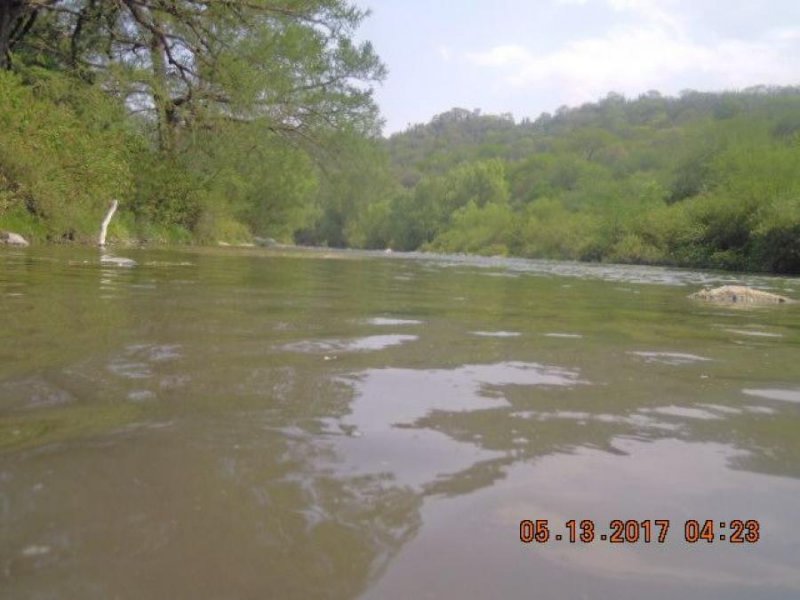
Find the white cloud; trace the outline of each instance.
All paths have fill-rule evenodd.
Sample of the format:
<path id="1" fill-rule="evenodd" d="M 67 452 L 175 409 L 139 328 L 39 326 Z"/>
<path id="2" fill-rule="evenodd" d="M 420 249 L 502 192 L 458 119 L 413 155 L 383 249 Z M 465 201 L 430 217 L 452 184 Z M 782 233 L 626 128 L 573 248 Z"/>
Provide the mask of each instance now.
<path id="1" fill-rule="evenodd" d="M 501 45 L 483 53 L 467 53 L 468 60 L 480 66 L 500 67 L 513 66 L 528 62 L 533 58 L 529 51 L 523 47 L 518 45 Z"/>
<path id="2" fill-rule="evenodd" d="M 683 20 L 677 11 L 677 4 L 675 0 L 607 0 L 611 7 L 618 11 L 630 11 L 650 22 L 657 23 L 675 30 L 680 30 L 684 25 Z"/>
<path id="3" fill-rule="evenodd" d="M 779 41 L 791 41 L 800 40 L 800 28 L 787 27 L 771 30 L 766 37 Z"/>
<path id="4" fill-rule="evenodd" d="M 645 21 L 655 23 L 677 30 L 683 26 L 683 20 L 680 16 L 678 9 L 680 0 L 556 0 L 556 4 L 563 5 L 585 6 L 590 3 L 600 3 L 617 12 L 623 13 L 627 12 Z"/>
<path id="5" fill-rule="evenodd" d="M 657 16 L 652 21 L 614 30 L 605 35 L 572 41 L 553 51 L 537 54 L 519 44 L 498 46 L 485 52 L 468 54 L 467 59 L 476 65 L 497 69 L 506 84 L 520 88 L 550 87 L 558 90 L 567 103 L 571 104 L 594 100 L 612 90 L 629 95 L 636 95 L 650 89 L 674 92 L 687 87 L 696 87 L 699 80 L 703 89 L 739 88 L 757 84 L 797 84 L 799 77 L 793 58 L 800 53 L 800 32 L 791 29 L 769 32 L 761 38 L 748 41 L 733 39 L 695 41 L 675 25 L 679 20 L 673 19 L 669 23 Z M 654 0 L 607 0 L 620 5 L 642 7 L 655 4 Z"/>
<path id="6" fill-rule="evenodd" d="M 452 61 L 453 53 L 450 47 L 445 45 L 440 45 L 437 49 L 438 54 L 442 61 L 447 62 Z"/>

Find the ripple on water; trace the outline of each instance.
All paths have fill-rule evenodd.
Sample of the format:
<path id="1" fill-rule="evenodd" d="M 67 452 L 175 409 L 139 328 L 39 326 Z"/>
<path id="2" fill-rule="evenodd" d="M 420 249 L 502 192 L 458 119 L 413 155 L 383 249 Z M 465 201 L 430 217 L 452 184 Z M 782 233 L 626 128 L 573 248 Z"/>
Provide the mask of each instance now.
<path id="1" fill-rule="evenodd" d="M 46 545 L 31 545 L 24 548 L 21 553 L 23 557 L 35 557 L 47 555 L 51 552 L 52 548 Z"/>
<path id="2" fill-rule="evenodd" d="M 154 345 L 138 345 L 129 347 L 131 351 L 144 354 L 147 360 L 151 362 L 160 362 L 178 359 L 182 356 L 181 351 L 181 346 L 176 344 L 170 345 Z"/>
<path id="3" fill-rule="evenodd" d="M 124 359 L 117 358 L 111 360 L 108 365 L 108 370 L 117 376 L 129 379 L 146 379 L 152 377 L 152 371 L 146 363 L 132 361 Z"/>
<path id="4" fill-rule="evenodd" d="M 23 379 L 0 382 L 0 401 L 4 407 L 9 406 L 20 406 L 27 409 L 46 408 L 61 406 L 75 402 L 76 398 L 71 392 L 42 376 L 37 375 Z"/>
<path id="5" fill-rule="evenodd" d="M 482 337 L 509 338 L 514 337 L 518 337 L 522 334 L 518 332 L 506 331 L 472 331 L 471 334 Z"/>
<path id="6" fill-rule="evenodd" d="M 796 403 L 800 403 L 800 389 L 743 389 L 742 392 L 747 395 L 773 400 Z"/>
<path id="7" fill-rule="evenodd" d="M 377 335 L 351 339 L 307 340 L 287 344 L 280 347 L 281 350 L 293 352 L 310 353 L 345 352 L 375 351 L 401 345 L 418 339 L 417 335 L 386 334 L 388 335 Z"/>
<path id="8" fill-rule="evenodd" d="M 653 408 L 640 409 L 644 413 L 655 413 L 661 415 L 684 418 L 706 420 L 717 420 L 722 418 L 720 415 L 710 411 L 698 408 L 674 405 L 670 405 Z"/>
<path id="9" fill-rule="evenodd" d="M 718 413 L 730 415 L 740 415 L 744 413 L 743 409 L 729 406 L 716 404 L 705 403 L 697 406 L 714 411 Z"/>
<path id="10" fill-rule="evenodd" d="M 515 418 L 530 419 L 544 422 L 556 420 L 570 420 L 585 424 L 591 422 L 609 424 L 628 425 L 638 430 L 649 429 L 672 431 L 680 430 L 680 425 L 663 421 L 648 415 L 637 413 L 622 415 L 607 413 L 593 413 L 585 411 L 569 411 L 565 410 L 551 411 L 519 411 L 512 413 Z"/>
<path id="11" fill-rule="evenodd" d="M 100 261 L 102 265 L 114 266 L 115 267 L 131 268 L 136 266 L 137 262 L 132 259 L 124 257 L 119 257 L 111 255 L 102 255 Z"/>
<path id="12" fill-rule="evenodd" d="M 149 344 L 135 344 L 126 347 L 122 355 L 112 358 L 108 364 L 108 370 L 121 377 L 129 379 L 145 379 L 153 376 L 151 365 L 159 363 L 175 360 L 182 356 L 180 345 Z"/>
<path id="13" fill-rule="evenodd" d="M 135 390 L 128 393 L 128 400 L 135 402 L 145 402 L 153 400 L 157 398 L 155 393 L 149 390 Z"/>
<path id="14" fill-rule="evenodd" d="M 642 351 L 633 351 L 628 353 L 643 358 L 648 363 L 658 363 L 679 366 L 679 365 L 690 364 L 700 362 L 710 361 L 712 359 L 688 353 L 670 352 Z"/>
<path id="15" fill-rule="evenodd" d="M 772 338 L 780 338 L 785 337 L 781 334 L 762 331 L 756 330 L 752 330 L 732 329 L 726 328 L 725 331 L 731 333 L 739 335 L 755 337 Z"/>
<path id="16" fill-rule="evenodd" d="M 421 320 L 380 317 L 374 317 L 364 321 L 366 324 L 380 326 L 389 326 L 418 325 L 423 323 Z"/>
<path id="17" fill-rule="evenodd" d="M 458 255 L 436 255 L 416 253 L 410 253 L 403 256 L 408 259 L 415 259 L 426 265 L 450 268 L 460 268 L 469 267 L 498 270 L 502 273 L 531 275 L 536 276 L 554 276 L 578 278 L 584 280 L 600 280 L 625 284 L 653 284 L 669 286 L 703 286 L 732 284 L 771 289 L 781 293 L 789 290 L 785 285 L 775 284 L 791 281 L 771 276 L 747 275 L 732 276 L 716 273 L 655 266 L 608 264 L 537 259 L 507 258 Z"/>
<path id="18" fill-rule="evenodd" d="M 186 261 L 156 261 L 152 260 L 144 263 L 144 265 L 148 266 L 163 267 L 175 267 L 190 266 L 194 266 L 194 263 Z"/>
<path id="19" fill-rule="evenodd" d="M 770 407 L 753 405 L 748 405 L 744 407 L 745 411 L 752 414 L 773 415 L 777 413 L 775 409 Z"/>
<path id="20" fill-rule="evenodd" d="M 570 333 L 552 332 L 542 334 L 546 337 L 554 338 L 571 339 L 580 339 L 584 337 L 584 336 L 580 334 Z"/>

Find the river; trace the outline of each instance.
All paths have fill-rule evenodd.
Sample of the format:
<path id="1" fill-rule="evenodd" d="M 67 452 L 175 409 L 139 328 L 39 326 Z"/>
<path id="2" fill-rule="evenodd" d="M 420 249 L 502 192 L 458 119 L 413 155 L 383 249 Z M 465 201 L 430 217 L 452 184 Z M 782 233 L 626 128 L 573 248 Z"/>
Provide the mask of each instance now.
<path id="1" fill-rule="evenodd" d="M 530 598 L 545 599 L 798 598 L 800 590 L 800 305 L 739 310 L 702 304 L 686 298 L 704 284 L 745 283 L 800 298 L 800 280 L 655 268 L 513 260 L 285 249 L 118 250 L 136 266 L 102 262 L 94 249 L 51 247 L 0 251 L 0 597 L 19 599 L 99 599 Z M 530 540 L 522 521 L 548 532 L 547 541 Z"/>

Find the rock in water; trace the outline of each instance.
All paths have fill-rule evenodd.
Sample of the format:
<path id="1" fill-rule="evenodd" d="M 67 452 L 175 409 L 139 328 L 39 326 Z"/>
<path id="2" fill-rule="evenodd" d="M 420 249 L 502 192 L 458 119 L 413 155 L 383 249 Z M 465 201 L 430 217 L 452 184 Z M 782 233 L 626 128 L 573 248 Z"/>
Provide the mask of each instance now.
<path id="1" fill-rule="evenodd" d="M 790 303 L 795 303 L 792 299 L 786 297 L 744 286 L 733 286 L 729 285 L 715 288 L 707 288 L 688 296 L 693 299 L 726 304 L 759 305 Z"/>
<path id="2" fill-rule="evenodd" d="M 20 235 L 12 232 L 0 231 L 0 244 L 15 246 L 25 247 L 29 246 L 29 242 L 24 238 Z"/>

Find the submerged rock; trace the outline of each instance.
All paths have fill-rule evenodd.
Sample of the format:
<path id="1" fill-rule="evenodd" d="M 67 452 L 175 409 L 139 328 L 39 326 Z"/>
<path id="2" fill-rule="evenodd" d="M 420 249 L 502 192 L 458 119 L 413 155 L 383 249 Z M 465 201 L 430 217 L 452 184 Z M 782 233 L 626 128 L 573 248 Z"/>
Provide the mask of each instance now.
<path id="1" fill-rule="evenodd" d="M 29 246 L 29 242 L 24 238 L 20 235 L 12 232 L 0 231 L 0 245 L 7 245 L 25 247 Z"/>
<path id="2" fill-rule="evenodd" d="M 108 255 L 101 255 L 101 265 L 109 265 L 129 268 L 137 266 L 137 262 L 132 259 L 127 258 Z"/>
<path id="3" fill-rule="evenodd" d="M 744 286 L 735 286 L 729 285 L 715 288 L 706 288 L 689 296 L 690 298 L 705 301 L 728 304 L 757 305 L 762 305 L 788 303 L 796 302 L 790 298 Z"/>

